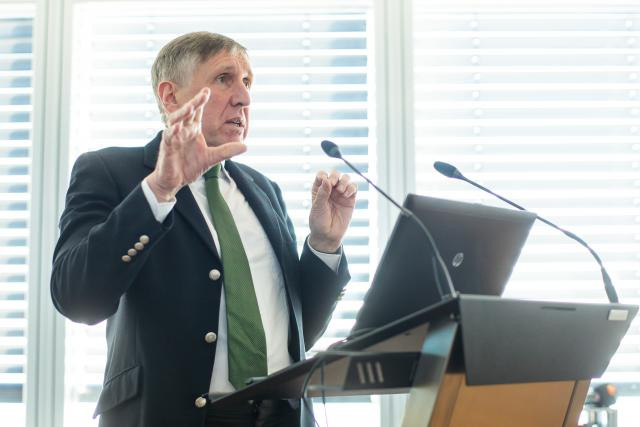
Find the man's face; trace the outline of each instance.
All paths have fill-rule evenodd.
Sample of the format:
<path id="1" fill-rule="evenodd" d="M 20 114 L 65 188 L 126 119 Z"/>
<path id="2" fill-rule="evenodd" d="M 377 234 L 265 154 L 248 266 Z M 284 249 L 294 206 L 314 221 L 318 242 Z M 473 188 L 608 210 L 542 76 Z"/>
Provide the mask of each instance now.
<path id="1" fill-rule="evenodd" d="M 248 59 L 244 54 L 222 51 L 196 67 L 190 82 L 176 90 L 176 99 L 181 106 L 194 96 L 204 87 L 209 87 L 211 92 L 210 98 L 204 108 L 202 119 L 202 131 L 208 146 L 218 146 L 230 142 L 243 142 L 247 135 L 248 131 L 250 107 L 250 92 L 253 76 Z"/>

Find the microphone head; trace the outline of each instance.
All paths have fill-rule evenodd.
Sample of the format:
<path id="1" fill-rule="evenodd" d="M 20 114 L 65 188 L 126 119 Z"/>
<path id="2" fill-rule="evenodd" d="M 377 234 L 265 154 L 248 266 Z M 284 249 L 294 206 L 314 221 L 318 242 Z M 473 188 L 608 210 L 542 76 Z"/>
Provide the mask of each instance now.
<path id="1" fill-rule="evenodd" d="M 327 140 L 323 140 L 321 143 L 321 146 L 324 152 L 330 157 L 341 159 L 342 155 L 339 148 L 336 144 L 332 142 Z"/>
<path id="2" fill-rule="evenodd" d="M 464 179 L 463 175 L 460 173 L 456 167 L 450 164 L 440 161 L 436 161 L 433 166 L 438 172 L 447 177 L 451 178 L 460 179 Z"/>

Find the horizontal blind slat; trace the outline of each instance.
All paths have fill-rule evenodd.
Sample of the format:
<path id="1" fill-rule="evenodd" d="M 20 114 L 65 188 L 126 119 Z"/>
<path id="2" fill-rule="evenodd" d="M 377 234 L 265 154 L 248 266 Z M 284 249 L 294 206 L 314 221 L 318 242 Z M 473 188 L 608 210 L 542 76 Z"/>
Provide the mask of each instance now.
<path id="1" fill-rule="evenodd" d="M 416 186 L 419 192 L 435 196 L 504 206 L 501 202 L 465 184 L 444 179 L 431 169 L 434 159 L 454 163 L 462 173 L 582 236 L 596 248 L 613 278 L 623 302 L 634 303 L 640 300 L 636 284 L 640 274 L 640 72 L 639 13 L 575 12 L 538 11 L 465 13 L 439 10 L 435 2 L 414 1 L 413 61 L 415 86 Z M 599 269 L 587 251 L 551 228 L 535 225 L 505 292 L 508 296 L 549 300 L 606 301 Z M 639 367 L 629 360 L 640 358 L 640 326 L 636 319 L 603 380 L 640 383 Z"/>

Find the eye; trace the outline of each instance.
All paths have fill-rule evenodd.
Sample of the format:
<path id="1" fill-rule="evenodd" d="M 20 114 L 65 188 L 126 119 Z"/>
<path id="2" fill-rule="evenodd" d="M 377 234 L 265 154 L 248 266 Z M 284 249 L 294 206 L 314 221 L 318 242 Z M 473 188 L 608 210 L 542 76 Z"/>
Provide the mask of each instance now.
<path id="1" fill-rule="evenodd" d="M 252 81 L 248 78 L 244 78 L 246 79 L 243 79 L 244 84 L 247 89 L 250 89 L 252 84 Z"/>
<path id="2" fill-rule="evenodd" d="M 222 74 L 216 77 L 216 81 L 220 83 L 226 83 L 228 80 L 228 74 L 224 73 L 226 74 Z"/>

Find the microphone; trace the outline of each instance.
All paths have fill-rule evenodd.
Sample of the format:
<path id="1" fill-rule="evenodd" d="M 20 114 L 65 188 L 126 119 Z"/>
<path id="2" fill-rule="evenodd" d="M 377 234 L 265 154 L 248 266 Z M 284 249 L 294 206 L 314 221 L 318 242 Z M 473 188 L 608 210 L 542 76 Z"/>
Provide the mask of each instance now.
<path id="1" fill-rule="evenodd" d="M 331 141 L 325 140 L 324 139 L 321 143 L 321 147 L 326 154 L 330 157 L 335 158 L 342 159 L 342 155 L 339 148 L 336 144 Z"/>
<path id="2" fill-rule="evenodd" d="M 441 300 L 445 300 L 445 295 L 449 295 L 453 298 L 456 294 L 449 272 L 436 245 L 435 241 L 426 226 L 409 210 L 398 203 L 363 174 L 353 165 L 349 161 L 343 157 L 338 145 L 328 140 L 322 140 L 321 145 L 324 152 L 330 157 L 340 159 L 352 170 L 361 177 L 390 202 L 398 208 L 404 216 L 410 218 L 416 223 L 426 236 L 433 251 L 436 261 L 440 267 L 447 283 L 449 294 L 444 294 L 440 284 L 438 273 L 434 263 L 434 275 L 440 294 Z"/>
<path id="3" fill-rule="evenodd" d="M 581 238 L 575 234 L 562 228 L 540 216 L 536 214 L 536 219 L 560 231 L 570 238 L 576 241 L 583 246 L 589 251 L 600 267 L 606 293 L 610 303 L 618 303 L 619 301 L 617 294 L 610 277 L 597 253 Z M 473 181 L 466 177 L 453 165 L 440 161 L 436 161 L 433 166 L 438 172 L 447 177 L 464 181 L 496 197 L 510 205 L 515 207 L 520 210 L 527 211 L 525 208 L 508 199 L 497 194 L 485 187 Z"/>

